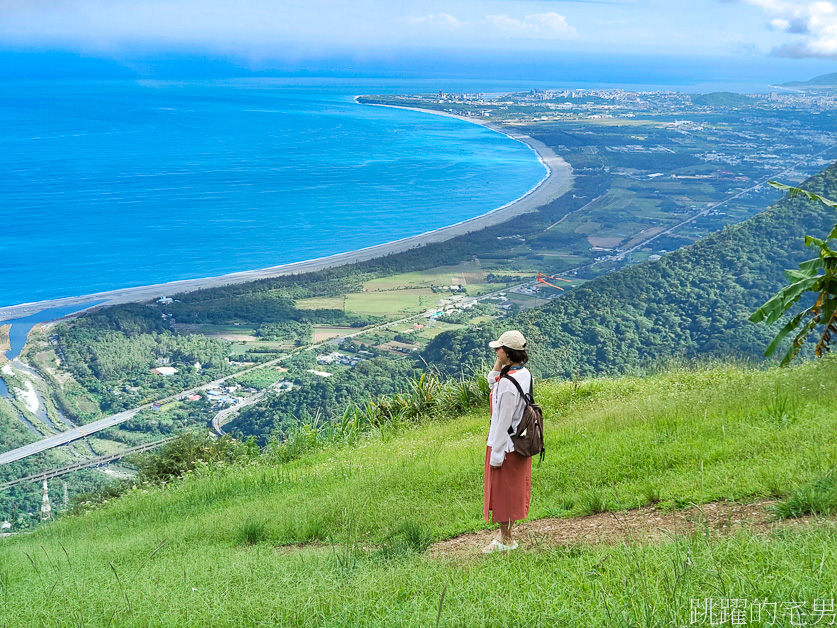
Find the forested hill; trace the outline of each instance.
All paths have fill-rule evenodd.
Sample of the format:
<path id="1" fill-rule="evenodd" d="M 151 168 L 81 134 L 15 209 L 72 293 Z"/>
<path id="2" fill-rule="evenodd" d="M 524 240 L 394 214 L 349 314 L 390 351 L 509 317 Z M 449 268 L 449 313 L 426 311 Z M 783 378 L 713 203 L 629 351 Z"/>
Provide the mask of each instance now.
<path id="1" fill-rule="evenodd" d="M 824 237 L 837 220 L 837 213 L 823 205 L 800 198 L 786 198 L 758 216 L 711 235 L 693 245 L 666 255 L 660 260 L 636 265 L 598 278 L 539 309 L 528 311 L 502 323 L 505 328 L 520 328 L 530 341 L 533 372 L 542 377 L 570 377 L 595 373 L 616 374 L 679 356 L 692 357 L 701 355 L 761 357 L 764 349 L 779 327 L 750 324 L 748 316 L 786 283 L 783 271 L 815 256 L 804 247 L 804 234 Z M 441 333 L 425 350 L 423 358 L 453 374 L 486 360 L 486 344 L 499 330 L 488 326 L 480 330 Z M 805 182 L 802 187 L 831 198 L 837 198 L 837 163 Z"/>
<path id="2" fill-rule="evenodd" d="M 831 73 L 817 76 L 807 81 L 794 81 L 782 84 L 785 87 L 808 87 L 837 86 L 837 72 Z"/>
<path id="3" fill-rule="evenodd" d="M 727 92 L 714 92 L 706 94 L 694 95 L 690 98 L 696 106 L 722 107 L 743 107 L 752 105 L 757 101 L 753 98 L 742 94 Z"/>

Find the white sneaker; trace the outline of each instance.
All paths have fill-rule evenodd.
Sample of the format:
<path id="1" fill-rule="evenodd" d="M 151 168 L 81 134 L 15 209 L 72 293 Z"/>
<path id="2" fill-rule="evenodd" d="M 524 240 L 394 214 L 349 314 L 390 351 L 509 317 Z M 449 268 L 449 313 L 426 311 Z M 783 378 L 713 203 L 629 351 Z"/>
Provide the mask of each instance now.
<path id="1" fill-rule="evenodd" d="M 514 541 L 512 545 L 506 545 L 501 542 L 496 538 L 491 541 L 492 542 L 481 551 L 486 554 L 501 551 L 509 551 L 514 550 L 518 548 L 518 542 Z"/>

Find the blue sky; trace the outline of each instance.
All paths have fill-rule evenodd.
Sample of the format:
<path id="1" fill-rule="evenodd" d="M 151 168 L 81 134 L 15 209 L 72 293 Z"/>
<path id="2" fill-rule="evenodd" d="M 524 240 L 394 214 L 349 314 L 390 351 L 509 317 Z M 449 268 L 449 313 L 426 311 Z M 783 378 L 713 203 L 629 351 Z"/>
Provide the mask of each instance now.
<path id="1" fill-rule="evenodd" d="M 383 58 L 416 49 L 476 54 L 480 51 L 516 54 L 542 53 L 717 56 L 747 58 L 817 59 L 828 63 L 818 65 L 828 70 L 837 59 L 837 0 L 410 0 L 0 0 L 0 46 L 6 50 L 65 51 L 106 58 L 173 51 L 235 57 L 257 65 L 271 59 L 293 60 L 338 54 Z"/>
<path id="2" fill-rule="evenodd" d="M 223 51 L 244 51 L 254 55 L 336 47 L 379 49 L 424 46 L 479 49 L 487 46 L 519 50 L 549 50 L 661 52 L 732 55 L 775 54 L 837 58 L 837 1 L 736 0 L 579 0 L 567 1 L 487 0 L 390 1 L 382 0 L 147 0 L 0 0 L 0 40 L 7 46 L 62 48 L 87 51 L 122 49 L 126 47 L 202 47 Z"/>

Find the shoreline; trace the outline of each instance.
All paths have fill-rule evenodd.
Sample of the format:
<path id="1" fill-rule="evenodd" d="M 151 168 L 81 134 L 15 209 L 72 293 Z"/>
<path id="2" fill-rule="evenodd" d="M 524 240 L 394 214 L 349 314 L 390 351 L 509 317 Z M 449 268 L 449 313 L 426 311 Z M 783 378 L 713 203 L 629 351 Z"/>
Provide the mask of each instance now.
<path id="1" fill-rule="evenodd" d="M 402 252 L 428 244 L 441 242 L 504 222 L 516 216 L 531 212 L 572 189 L 573 175 L 570 165 L 541 142 L 526 135 L 512 132 L 489 122 L 437 111 L 388 105 L 364 105 L 404 109 L 455 118 L 480 125 L 527 145 L 536 155 L 547 171 L 546 176 L 524 195 L 484 214 L 417 235 L 338 254 L 253 270 L 236 272 L 210 277 L 180 280 L 150 285 L 124 288 L 74 297 L 65 297 L 8 306 L 0 306 L 0 322 L 22 318 L 56 307 L 83 305 L 89 302 L 96 302 L 67 316 L 80 314 L 89 309 L 131 302 L 143 302 L 169 295 L 287 275 L 300 274 L 366 261 Z"/>

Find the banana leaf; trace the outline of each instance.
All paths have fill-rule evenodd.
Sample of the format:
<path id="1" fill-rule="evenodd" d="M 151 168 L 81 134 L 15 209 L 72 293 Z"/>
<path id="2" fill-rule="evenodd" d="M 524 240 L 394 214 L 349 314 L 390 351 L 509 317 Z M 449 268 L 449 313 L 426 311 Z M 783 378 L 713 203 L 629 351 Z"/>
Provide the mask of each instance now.
<path id="1" fill-rule="evenodd" d="M 792 345 L 781 361 L 780 366 L 787 366 L 798 353 L 800 350 L 806 338 L 811 334 L 813 330 L 819 322 L 819 316 L 813 316 L 809 322 L 805 324 L 801 330 L 794 339 Z M 807 314 L 810 310 L 806 310 Z"/>
<path id="2" fill-rule="evenodd" d="M 821 276 L 808 277 L 783 288 L 775 295 L 754 312 L 749 318 L 751 322 L 758 323 L 763 321 L 770 325 L 775 322 L 783 315 L 785 311 L 799 299 L 803 293 L 813 289 L 816 284 L 821 278 Z"/>
<path id="3" fill-rule="evenodd" d="M 792 331 L 796 328 L 805 316 L 810 312 L 811 308 L 810 308 L 794 316 L 778 333 L 771 342 L 764 352 L 765 357 L 768 357 L 774 353 L 783 339 Z"/>

